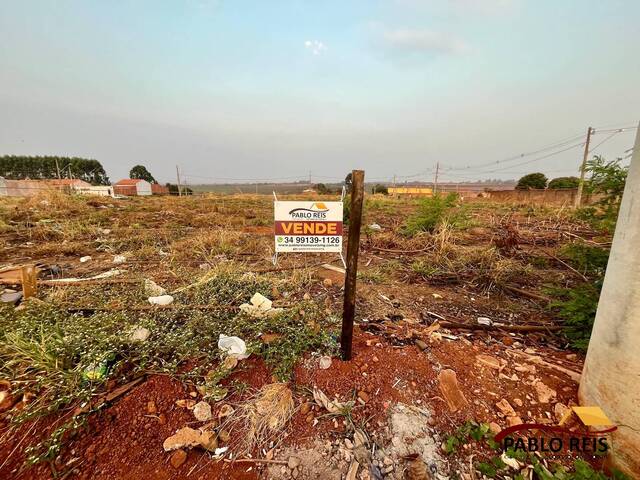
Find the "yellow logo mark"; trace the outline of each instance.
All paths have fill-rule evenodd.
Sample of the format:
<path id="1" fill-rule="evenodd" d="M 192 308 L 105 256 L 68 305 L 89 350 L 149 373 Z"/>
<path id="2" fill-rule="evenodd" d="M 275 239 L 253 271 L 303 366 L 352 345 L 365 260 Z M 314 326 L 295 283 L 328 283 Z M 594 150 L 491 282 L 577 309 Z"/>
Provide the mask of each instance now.
<path id="1" fill-rule="evenodd" d="M 316 202 L 312 204 L 311 208 L 313 209 L 314 207 L 319 210 L 328 210 L 326 206 L 323 202 Z"/>
<path id="2" fill-rule="evenodd" d="M 612 426 L 613 424 L 601 408 L 597 406 L 593 406 L 583 407 L 575 406 L 568 410 L 565 414 L 559 424 L 562 425 L 570 418 L 574 412 L 585 426 Z"/>

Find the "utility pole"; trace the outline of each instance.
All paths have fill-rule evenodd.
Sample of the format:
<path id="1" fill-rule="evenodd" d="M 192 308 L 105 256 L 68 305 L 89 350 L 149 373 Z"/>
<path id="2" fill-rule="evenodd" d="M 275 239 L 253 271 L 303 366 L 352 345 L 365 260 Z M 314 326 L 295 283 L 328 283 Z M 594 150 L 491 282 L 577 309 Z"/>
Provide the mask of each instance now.
<path id="1" fill-rule="evenodd" d="M 58 179 L 61 179 L 61 175 L 59 165 L 58 159 L 56 157 L 55 161 L 57 176 Z"/>
<path id="2" fill-rule="evenodd" d="M 180 177 L 179 168 L 177 164 L 176 166 L 177 182 L 178 192 L 179 196 L 182 196 L 181 182 Z"/>
<path id="3" fill-rule="evenodd" d="M 435 175 L 434 184 L 434 197 L 437 193 L 438 185 L 439 165 L 439 160 L 436 165 Z"/>
<path id="4" fill-rule="evenodd" d="M 592 127 L 588 127 L 585 145 L 582 164 L 580 171 L 580 177 L 574 205 L 575 208 L 579 208 L 581 204 L 584 185 L 585 172 L 586 168 L 586 163 L 588 159 L 589 152 L 589 148 L 591 136 L 595 131 Z"/>

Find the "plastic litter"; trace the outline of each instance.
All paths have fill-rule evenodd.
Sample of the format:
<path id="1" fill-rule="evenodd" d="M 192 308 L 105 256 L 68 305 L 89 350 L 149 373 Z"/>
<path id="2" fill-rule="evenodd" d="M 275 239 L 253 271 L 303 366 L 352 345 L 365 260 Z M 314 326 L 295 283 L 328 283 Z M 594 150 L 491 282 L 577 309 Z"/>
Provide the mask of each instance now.
<path id="1" fill-rule="evenodd" d="M 227 336 L 220 333 L 218 343 L 218 348 L 226 353 L 230 356 L 235 356 L 238 360 L 242 360 L 248 358 L 250 354 L 247 353 L 246 345 L 244 341 L 240 338 L 235 336 Z"/>
<path id="2" fill-rule="evenodd" d="M 272 308 L 272 301 L 261 294 L 257 292 L 252 297 L 249 304 L 245 303 L 240 305 L 240 311 L 249 314 L 249 315 L 257 318 L 270 317 L 278 314 L 282 312 L 282 308 Z"/>
<path id="3" fill-rule="evenodd" d="M 492 321 L 490 318 L 486 317 L 478 317 L 477 319 L 477 323 L 481 325 L 490 326 L 494 323 Z"/>
<path id="4" fill-rule="evenodd" d="M 174 299 L 171 295 L 161 295 L 159 296 L 152 296 L 148 298 L 149 303 L 153 305 L 162 305 L 160 306 L 172 304 L 171 303 L 175 300 Z"/>

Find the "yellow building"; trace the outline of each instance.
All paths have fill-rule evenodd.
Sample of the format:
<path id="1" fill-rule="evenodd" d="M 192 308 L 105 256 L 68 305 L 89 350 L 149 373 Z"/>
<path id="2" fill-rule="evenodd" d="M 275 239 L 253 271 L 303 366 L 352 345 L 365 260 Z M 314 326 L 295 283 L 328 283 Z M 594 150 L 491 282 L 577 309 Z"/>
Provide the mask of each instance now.
<path id="1" fill-rule="evenodd" d="M 432 196 L 433 192 L 432 188 L 424 187 L 389 187 L 388 190 L 389 195 L 395 195 L 418 196 Z"/>

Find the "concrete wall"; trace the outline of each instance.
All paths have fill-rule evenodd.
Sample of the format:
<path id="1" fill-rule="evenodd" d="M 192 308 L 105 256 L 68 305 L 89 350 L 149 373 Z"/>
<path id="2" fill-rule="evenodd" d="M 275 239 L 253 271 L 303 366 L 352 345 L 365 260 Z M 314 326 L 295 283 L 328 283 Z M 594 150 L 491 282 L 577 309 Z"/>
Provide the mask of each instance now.
<path id="1" fill-rule="evenodd" d="M 500 202 L 548 205 L 565 206 L 572 206 L 574 203 L 577 189 L 547 190 L 489 190 L 487 193 L 490 199 Z M 593 203 L 599 199 L 599 196 L 583 195 L 582 200 L 582 205 L 588 205 Z"/>
<path id="2" fill-rule="evenodd" d="M 638 133 L 612 246 L 606 274 L 586 359 L 579 391 L 580 402 L 586 406 L 600 406 L 618 429 L 612 436 L 613 453 L 608 457 L 611 463 L 624 471 L 632 478 L 640 478 L 640 253 L 640 133 Z"/>

